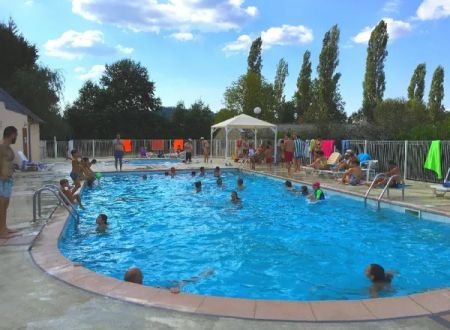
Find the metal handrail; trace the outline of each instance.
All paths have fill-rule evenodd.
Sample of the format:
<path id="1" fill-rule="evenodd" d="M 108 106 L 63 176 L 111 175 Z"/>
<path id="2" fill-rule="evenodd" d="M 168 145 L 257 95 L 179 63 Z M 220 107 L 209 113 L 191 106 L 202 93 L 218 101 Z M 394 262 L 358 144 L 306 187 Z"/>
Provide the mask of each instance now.
<path id="1" fill-rule="evenodd" d="M 397 175 L 390 176 L 385 186 L 379 196 L 377 200 L 378 208 L 380 208 L 380 203 L 386 191 L 387 191 L 389 198 L 389 190 L 391 182 L 396 179 L 401 179 L 398 181 L 402 182 L 402 199 L 404 202 L 405 192 L 405 185 L 404 180 L 401 175 L 397 174 Z"/>
<path id="2" fill-rule="evenodd" d="M 366 206 L 367 202 L 367 199 L 370 192 L 373 188 L 377 180 L 378 179 L 382 177 L 386 177 L 386 174 L 384 173 L 380 173 L 376 175 L 370 186 L 366 192 L 364 198 L 364 202 Z"/>
<path id="3" fill-rule="evenodd" d="M 45 191 L 51 192 L 57 199 L 59 203 L 58 204 L 63 206 L 69 213 L 74 219 L 79 220 L 79 215 L 78 211 L 74 208 L 72 203 L 69 200 L 57 186 L 47 184 L 42 187 L 36 191 L 33 195 L 33 221 L 37 221 L 37 215 L 41 218 L 41 193 Z"/>

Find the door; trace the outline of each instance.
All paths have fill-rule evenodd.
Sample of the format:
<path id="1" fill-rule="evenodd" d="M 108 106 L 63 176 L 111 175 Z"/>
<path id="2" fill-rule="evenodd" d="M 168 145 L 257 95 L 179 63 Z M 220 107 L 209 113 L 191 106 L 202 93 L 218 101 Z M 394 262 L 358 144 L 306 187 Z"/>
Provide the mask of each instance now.
<path id="1" fill-rule="evenodd" d="M 25 126 L 23 129 L 22 127 L 23 144 L 23 151 L 26 157 L 29 158 L 28 149 L 28 134 L 27 129 Z"/>

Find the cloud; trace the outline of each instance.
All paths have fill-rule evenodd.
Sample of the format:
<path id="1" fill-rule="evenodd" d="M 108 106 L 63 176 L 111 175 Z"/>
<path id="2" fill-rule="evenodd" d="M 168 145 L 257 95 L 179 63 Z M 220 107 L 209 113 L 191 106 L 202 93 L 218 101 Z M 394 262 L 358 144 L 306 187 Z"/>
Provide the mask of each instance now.
<path id="1" fill-rule="evenodd" d="M 78 78 L 81 80 L 95 79 L 99 77 L 104 71 L 105 73 L 105 66 L 103 65 L 94 65 L 88 70 L 87 70 L 83 67 L 76 67 L 73 72 L 79 73 Z"/>
<path id="2" fill-rule="evenodd" d="M 261 36 L 263 43 L 263 48 L 268 49 L 276 45 L 281 46 L 305 44 L 309 43 L 313 41 L 313 34 L 312 30 L 302 25 L 295 26 L 289 25 L 283 25 L 280 27 L 273 27 L 261 32 Z M 253 39 L 248 35 L 245 34 L 238 37 L 238 39 L 225 45 L 222 49 L 227 54 L 246 51 L 250 48 Z"/>
<path id="3" fill-rule="evenodd" d="M 381 10 L 385 13 L 392 14 L 392 13 L 396 13 L 399 11 L 400 3 L 401 5 L 401 0 L 388 0 L 384 5 L 383 9 Z"/>
<path id="4" fill-rule="evenodd" d="M 194 35 L 192 33 L 188 32 L 178 32 L 170 35 L 170 37 L 179 41 L 185 42 L 186 41 L 190 41 L 194 39 Z"/>
<path id="5" fill-rule="evenodd" d="M 383 18 L 383 19 L 387 25 L 387 29 L 389 36 L 390 40 L 397 39 L 409 33 L 412 29 L 412 25 L 408 22 L 403 21 L 399 20 L 395 20 L 391 18 Z M 358 43 L 366 43 L 369 41 L 371 33 L 375 27 L 375 26 L 371 27 L 366 27 L 360 32 L 352 38 L 353 42 Z"/>
<path id="6" fill-rule="evenodd" d="M 435 20 L 445 18 L 450 16 L 450 0 L 424 0 L 420 5 L 416 11 L 417 19 L 422 20 Z"/>
<path id="7" fill-rule="evenodd" d="M 34 3 L 34 1 L 32 0 L 28 0 L 23 3 L 28 6 L 32 6 Z"/>
<path id="8" fill-rule="evenodd" d="M 258 14 L 258 9 L 253 6 L 243 7 L 245 0 L 127 0 L 72 0 L 72 11 L 88 20 L 115 25 L 135 31 L 158 32 L 162 30 L 195 31 L 207 32 L 216 31 L 226 31 L 240 28 L 248 20 Z"/>
<path id="9" fill-rule="evenodd" d="M 96 30 L 90 30 L 83 32 L 79 32 L 72 30 L 64 32 L 59 38 L 49 40 L 44 44 L 44 48 L 47 55 L 66 59 L 70 60 L 83 58 L 86 55 L 102 56 L 106 55 L 123 54 L 130 54 L 133 52 L 133 48 L 128 48 L 118 44 L 116 47 L 112 47 L 105 44 L 103 32 Z"/>

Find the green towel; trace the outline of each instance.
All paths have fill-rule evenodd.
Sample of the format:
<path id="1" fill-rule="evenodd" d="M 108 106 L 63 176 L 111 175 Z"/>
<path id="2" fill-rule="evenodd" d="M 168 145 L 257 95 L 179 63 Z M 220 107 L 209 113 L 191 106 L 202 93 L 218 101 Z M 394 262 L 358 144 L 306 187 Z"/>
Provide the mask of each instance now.
<path id="1" fill-rule="evenodd" d="M 438 179 L 442 179 L 441 160 L 441 152 L 440 150 L 441 142 L 438 140 L 434 141 L 432 141 L 430 148 L 428 152 L 427 158 L 424 165 L 424 168 L 428 169 L 435 172 L 437 174 L 438 178 Z"/>

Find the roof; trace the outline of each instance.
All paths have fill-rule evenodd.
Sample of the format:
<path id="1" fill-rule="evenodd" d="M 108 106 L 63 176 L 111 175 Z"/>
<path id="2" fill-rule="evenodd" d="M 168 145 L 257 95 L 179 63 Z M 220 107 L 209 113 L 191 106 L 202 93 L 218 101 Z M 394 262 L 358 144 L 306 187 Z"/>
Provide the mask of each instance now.
<path id="1" fill-rule="evenodd" d="M 267 128 L 273 128 L 277 126 L 275 125 L 264 121 L 250 116 L 245 114 L 242 114 L 212 126 L 212 128 L 226 128 L 224 127 L 233 128 L 246 128 L 250 129 Z"/>
<path id="2" fill-rule="evenodd" d="M 29 117 L 35 122 L 39 123 L 43 123 L 44 121 L 30 110 L 26 107 L 13 98 L 10 94 L 7 93 L 4 89 L 0 88 L 0 102 L 4 102 L 6 109 L 17 113 L 25 115 Z"/>

